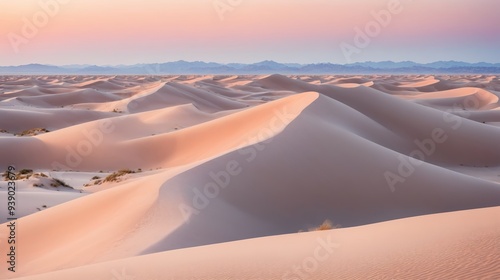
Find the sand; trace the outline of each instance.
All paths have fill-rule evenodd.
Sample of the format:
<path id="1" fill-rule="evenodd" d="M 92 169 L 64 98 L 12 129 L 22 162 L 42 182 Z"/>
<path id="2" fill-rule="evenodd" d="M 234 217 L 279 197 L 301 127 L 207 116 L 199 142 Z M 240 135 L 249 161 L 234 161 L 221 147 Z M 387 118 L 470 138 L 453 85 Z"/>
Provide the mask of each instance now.
<path id="1" fill-rule="evenodd" d="M 469 76 L 292 76 L 0 76 L 0 171 L 14 165 L 17 170 L 32 169 L 34 173 L 30 178 L 16 180 L 16 272 L 7 271 L 8 235 L 7 206 L 3 202 L 0 211 L 0 279 L 41 279 L 495 279 L 500 277 L 500 147 L 499 77 L 483 75 Z M 312 229 L 329 219 L 337 228 L 318 231 Z M 0 201 L 7 201 L 7 181 L 0 183 Z M 35 127 L 47 129 L 36 136 L 20 135 Z M 125 169 L 117 180 L 105 181 L 106 176 Z M 54 179 L 63 180 L 68 186 L 57 185 Z"/>

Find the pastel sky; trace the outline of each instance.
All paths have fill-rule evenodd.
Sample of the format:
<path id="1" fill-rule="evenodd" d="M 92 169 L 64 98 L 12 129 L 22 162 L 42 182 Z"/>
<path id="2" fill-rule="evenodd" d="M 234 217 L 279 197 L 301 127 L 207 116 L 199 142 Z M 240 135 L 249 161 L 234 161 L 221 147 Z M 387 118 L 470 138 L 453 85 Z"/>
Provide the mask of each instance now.
<path id="1" fill-rule="evenodd" d="M 500 62 L 500 1 L 495 0 L 274 0 L 30 0 L 0 0 L 0 65 L 17 65 L 31 63 L 39 63 L 60 65 L 75 64 L 88 64 L 109 65 L 162 62 L 180 60 L 248 63 L 269 60 L 284 62 L 313 63 L 323 62 L 344 63 L 362 61 L 381 61 L 385 60 L 427 62 L 445 60 Z M 356 28 L 370 31 L 369 41 L 355 40 Z M 375 22 L 374 14 L 392 7 L 392 12 L 380 12 L 386 16 L 383 25 Z"/>

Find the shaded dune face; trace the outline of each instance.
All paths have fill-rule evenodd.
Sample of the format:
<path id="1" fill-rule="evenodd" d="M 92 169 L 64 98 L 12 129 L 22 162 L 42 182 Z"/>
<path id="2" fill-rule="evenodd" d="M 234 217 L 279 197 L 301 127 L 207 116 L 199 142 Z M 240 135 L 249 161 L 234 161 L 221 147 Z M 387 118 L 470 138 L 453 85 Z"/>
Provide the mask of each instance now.
<path id="1" fill-rule="evenodd" d="M 283 271 L 307 256 L 307 252 L 322 235 L 317 233 L 295 234 L 319 226 L 326 218 L 343 227 L 338 236 L 343 250 L 328 267 L 309 277 L 313 279 L 324 279 L 336 271 L 344 278 L 367 276 L 366 265 L 377 263 L 395 278 L 424 277 L 433 271 L 425 259 L 426 255 L 445 261 L 427 242 L 449 239 L 439 250 L 448 250 L 446 258 L 457 257 L 467 267 L 476 262 L 460 253 L 477 244 L 488 266 L 477 268 L 477 275 L 488 278 L 499 271 L 490 267 L 498 258 L 498 247 L 493 240 L 500 236 L 500 226 L 495 222 L 500 204 L 500 148 L 499 77 L 486 75 L 466 76 L 326 76 L 231 76 L 0 76 L 0 168 L 32 169 L 33 176 L 17 180 L 18 221 L 18 270 L 15 275 L 0 271 L 0 277 L 26 276 L 30 279 L 67 279 L 68 275 L 80 275 L 78 279 L 112 279 L 112 271 L 125 266 L 134 270 L 138 279 L 160 279 L 156 270 L 178 279 L 232 277 L 245 270 L 244 278 L 250 279 L 265 268 L 265 262 L 258 262 L 246 270 L 241 265 L 249 256 L 274 255 Z M 391 248 L 391 233 L 398 232 L 404 235 L 396 250 L 373 246 L 357 247 L 356 240 L 371 236 Z M 199 264 L 202 275 L 172 264 L 198 254 L 192 261 Z M 450 279 L 466 274 L 443 264 L 435 274 Z M 251 249 L 260 246 L 272 246 L 283 253 L 272 253 Z M 421 244 L 424 252 L 412 259 L 412 244 Z M 232 265 L 225 272 L 217 269 L 215 259 Z M 7 200 L 7 181 L 0 187 L 0 199 Z M 8 228 L 2 223 L 0 234 L 2 241 L 10 235 Z M 290 238 L 298 245 L 286 251 L 284 245 Z M 6 209 L 0 209 L 0 222 L 7 222 Z M 448 223 L 457 230 L 452 232 L 436 225 Z M 470 225 L 467 231 L 459 231 L 461 219 Z M 227 254 L 217 253 L 214 261 L 207 262 L 208 256 L 225 249 Z M 359 262 L 353 260 L 355 254 L 371 257 Z M 281 274 L 270 270 L 267 278 L 281 278 Z M 390 268 L 393 263 L 409 269 L 398 271 Z M 8 251 L 7 243 L 0 242 L 0 251 Z M 69 187 L 58 186 L 56 179 L 64 181 Z M 159 264 L 166 260 L 171 263 L 164 267 Z"/>

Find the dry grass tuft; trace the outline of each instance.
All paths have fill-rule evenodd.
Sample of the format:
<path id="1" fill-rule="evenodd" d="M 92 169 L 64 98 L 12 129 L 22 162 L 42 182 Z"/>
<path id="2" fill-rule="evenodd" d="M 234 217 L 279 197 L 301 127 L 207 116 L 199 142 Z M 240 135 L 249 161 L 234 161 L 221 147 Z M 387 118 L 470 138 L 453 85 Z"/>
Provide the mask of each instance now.
<path id="1" fill-rule="evenodd" d="M 107 176 L 103 181 L 104 182 L 119 182 L 121 177 L 127 174 L 136 173 L 136 172 L 129 169 L 121 169 Z"/>
<path id="2" fill-rule="evenodd" d="M 50 132 L 50 131 L 44 128 L 32 128 L 34 129 L 29 129 L 22 132 L 17 136 L 34 136 L 45 133 Z"/>
<path id="3" fill-rule="evenodd" d="M 318 231 L 329 230 L 333 229 L 340 228 L 340 225 L 335 225 L 330 221 L 332 220 L 326 219 L 322 224 L 317 227 L 309 229 L 309 231 Z"/>
<path id="4" fill-rule="evenodd" d="M 73 188 L 67 184 L 63 181 L 62 180 L 53 178 L 52 180 L 54 181 L 50 184 L 53 187 L 62 187 Z"/>

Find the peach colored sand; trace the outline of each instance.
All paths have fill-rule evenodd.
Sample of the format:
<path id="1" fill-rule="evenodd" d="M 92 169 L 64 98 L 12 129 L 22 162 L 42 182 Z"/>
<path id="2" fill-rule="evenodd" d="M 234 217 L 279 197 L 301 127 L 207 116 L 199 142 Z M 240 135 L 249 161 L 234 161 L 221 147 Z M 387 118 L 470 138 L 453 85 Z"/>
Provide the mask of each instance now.
<path id="1" fill-rule="evenodd" d="M 471 76 L 235 76 L 0 76 L 0 167 L 3 173 L 10 166 L 33 170 L 31 177 L 16 180 L 16 273 L 8 270 L 7 181 L 0 183 L 0 279 L 402 279 L 500 279 L 500 136 L 500 77 L 483 75 Z M 341 228 L 308 232 L 328 219 Z M 28 131 L 35 128 L 47 129 L 38 132 Z"/>

